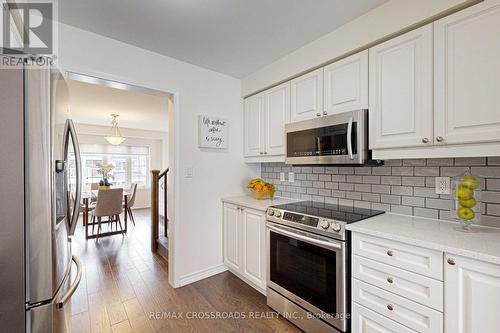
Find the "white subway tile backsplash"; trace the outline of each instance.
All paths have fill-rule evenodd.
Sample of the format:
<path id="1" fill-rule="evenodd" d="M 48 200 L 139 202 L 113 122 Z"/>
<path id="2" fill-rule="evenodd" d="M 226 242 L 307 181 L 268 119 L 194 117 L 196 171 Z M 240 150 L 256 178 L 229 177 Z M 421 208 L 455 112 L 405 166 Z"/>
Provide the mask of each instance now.
<path id="1" fill-rule="evenodd" d="M 403 214 L 443 219 L 448 220 L 452 219 L 450 208 L 452 203 L 450 195 L 435 195 L 435 176 L 454 176 L 469 170 L 485 178 L 479 182 L 483 191 L 481 208 L 482 214 L 480 224 L 485 225 L 500 227 L 500 157 L 488 157 L 490 158 L 422 159 L 397 160 L 385 161 L 385 166 L 291 166 L 280 163 L 263 163 L 261 177 L 275 184 L 277 188 L 276 195 L 306 200 L 312 200 L 334 204 L 338 204 L 383 210 Z M 279 172 L 295 172 L 295 183 L 279 182 Z"/>

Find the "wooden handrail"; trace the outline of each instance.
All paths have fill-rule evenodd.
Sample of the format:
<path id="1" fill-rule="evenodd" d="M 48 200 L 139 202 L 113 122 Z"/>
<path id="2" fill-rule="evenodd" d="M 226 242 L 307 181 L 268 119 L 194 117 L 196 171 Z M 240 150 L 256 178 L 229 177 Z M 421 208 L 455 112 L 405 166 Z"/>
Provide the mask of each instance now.
<path id="1" fill-rule="evenodd" d="M 162 172 L 160 170 L 156 169 L 151 170 L 152 175 L 151 182 L 151 252 L 157 252 L 158 248 L 159 224 L 159 180 L 164 176 L 164 228 L 165 238 L 167 235 L 167 178 L 166 176 L 169 170 L 169 167 Z"/>

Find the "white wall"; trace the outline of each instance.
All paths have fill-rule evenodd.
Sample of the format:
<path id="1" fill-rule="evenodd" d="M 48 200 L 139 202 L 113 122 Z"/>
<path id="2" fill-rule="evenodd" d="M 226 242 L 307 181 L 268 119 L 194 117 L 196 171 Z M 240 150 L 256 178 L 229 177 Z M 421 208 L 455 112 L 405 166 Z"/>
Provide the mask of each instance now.
<path id="1" fill-rule="evenodd" d="M 243 143 L 241 87 L 239 80 L 114 40 L 62 24 L 59 26 L 59 65 L 62 69 L 129 83 L 174 93 L 175 111 L 173 128 L 169 128 L 171 139 L 168 146 L 175 148 L 174 159 L 170 161 L 171 172 L 170 179 L 174 178 L 176 190 L 173 209 L 168 210 L 175 215 L 170 217 L 174 227 L 174 285 L 196 277 L 196 273 L 209 270 L 216 271 L 222 268 L 222 212 L 220 197 L 244 193 L 244 182 L 260 173 L 260 166 L 250 166 L 243 163 L 242 150 Z M 197 147 L 197 114 L 207 114 L 226 118 L 229 122 L 229 142 L 228 149 L 219 151 L 201 150 Z M 194 175 L 192 179 L 184 179 L 184 172 L 187 166 L 193 167 Z"/>
<path id="2" fill-rule="evenodd" d="M 391 0 L 328 34 L 312 42 L 255 72 L 242 80 L 242 96 L 245 96 L 296 75 L 324 63 L 360 48 L 364 47 L 374 42 L 450 9 L 456 6 L 477 2 L 477 0 Z"/>
<path id="3" fill-rule="evenodd" d="M 150 150 L 150 168 L 162 170 L 166 168 L 168 164 L 164 163 L 168 160 L 168 132 L 152 131 L 126 128 L 120 127 L 121 134 L 126 138 L 125 145 L 138 145 L 149 146 Z M 87 124 L 75 123 L 75 127 L 78 135 L 79 144 L 108 144 L 104 137 L 105 135 L 109 134 L 109 126 L 91 125 Z M 134 209 L 151 207 L 151 196 L 150 183 L 145 187 L 138 187 Z M 62 140 L 64 125 L 59 123 L 56 128 L 59 135 L 59 139 Z M 165 108 L 165 113 L 168 111 Z"/>

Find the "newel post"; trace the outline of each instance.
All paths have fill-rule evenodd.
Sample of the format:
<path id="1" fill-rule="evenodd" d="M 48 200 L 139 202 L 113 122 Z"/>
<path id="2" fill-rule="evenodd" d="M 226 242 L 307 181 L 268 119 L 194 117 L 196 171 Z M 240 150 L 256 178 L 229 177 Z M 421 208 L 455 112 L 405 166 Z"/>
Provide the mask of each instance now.
<path id="1" fill-rule="evenodd" d="M 158 200 L 159 188 L 159 176 L 160 170 L 155 169 L 150 171 L 152 175 L 151 182 L 151 240 L 151 252 L 157 252 L 157 244 L 159 224 L 159 204 Z"/>

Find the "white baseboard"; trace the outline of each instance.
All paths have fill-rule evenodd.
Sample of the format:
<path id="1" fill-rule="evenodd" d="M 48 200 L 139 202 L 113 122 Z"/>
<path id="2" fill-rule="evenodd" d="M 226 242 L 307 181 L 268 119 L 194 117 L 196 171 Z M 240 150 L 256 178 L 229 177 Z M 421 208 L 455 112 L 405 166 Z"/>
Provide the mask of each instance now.
<path id="1" fill-rule="evenodd" d="M 227 271 L 227 267 L 225 265 L 221 264 L 209 268 L 185 275 L 180 277 L 179 286 L 184 286 L 193 283 L 220 273 Z"/>

